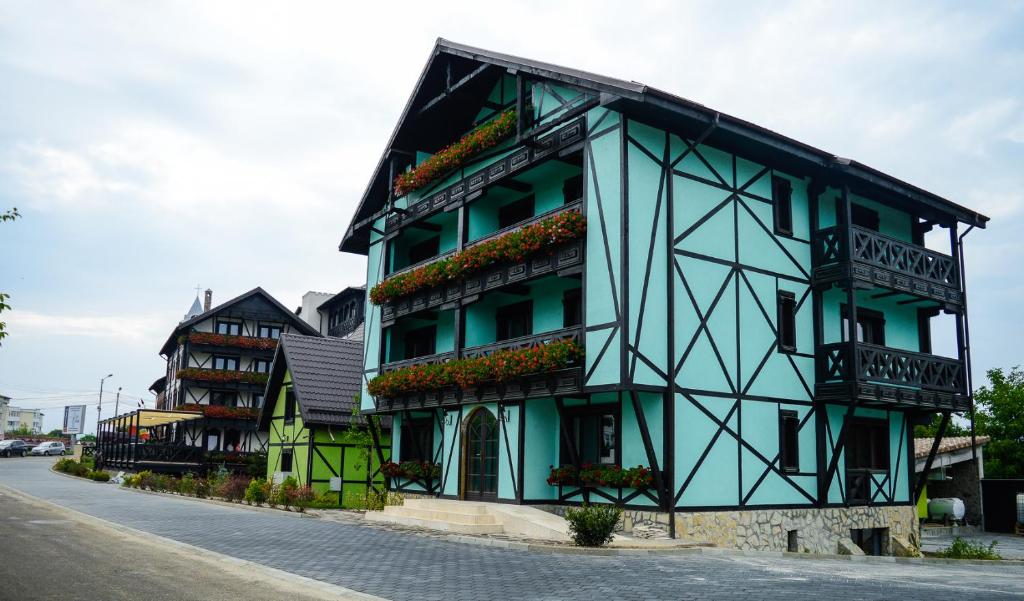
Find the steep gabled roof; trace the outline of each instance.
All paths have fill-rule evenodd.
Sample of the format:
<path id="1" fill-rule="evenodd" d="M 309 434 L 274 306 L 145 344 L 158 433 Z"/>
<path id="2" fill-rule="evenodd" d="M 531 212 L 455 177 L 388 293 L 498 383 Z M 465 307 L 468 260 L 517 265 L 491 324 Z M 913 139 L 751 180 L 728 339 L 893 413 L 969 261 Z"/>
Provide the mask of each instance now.
<path id="1" fill-rule="evenodd" d="M 456 131 L 468 129 L 471 119 L 464 103 L 454 102 L 455 107 L 451 112 L 430 115 L 430 119 L 415 119 L 417 113 L 427 107 L 444 103 L 442 99 L 448 97 L 464 100 L 466 95 L 475 94 L 480 98 L 494 74 L 512 71 L 598 92 L 602 104 L 655 125 L 697 135 L 713 126 L 714 132 L 704 141 L 730 149 L 743 149 L 747 157 L 777 167 L 788 167 L 796 173 L 828 172 L 845 176 L 851 183 L 866 189 L 900 196 L 929 210 L 948 215 L 971 226 L 985 227 L 988 217 L 855 161 L 842 158 L 754 124 L 647 85 L 464 45 L 439 38 L 401 114 L 339 246 L 341 251 L 365 254 L 369 240 L 369 224 L 381 216 L 388 194 L 387 159 L 392 152 L 406 153 L 427 148 L 407 148 L 417 131 L 436 132 L 441 126 Z"/>
<path id="2" fill-rule="evenodd" d="M 361 390 L 362 368 L 362 342 L 338 338 L 282 334 L 275 354 L 265 394 L 265 402 L 260 418 L 260 429 L 267 429 L 286 373 L 290 370 L 293 388 L 303 423 L 313 425 L 345 425 L 351 421 L 353 409 L 358 407 L 357 398 Z"/>
<path id="3" fill-rule="evenodd" d="M 319 336 L 318 330 L 312 327 L 282 304 L 270 294 L 259 286 L 251 290 L 181 322 L 174 329 L 161 349 L 160 354 L 165 355 L 171 351 L 176 344 L 176 337 L 190 327 L 231 307 L 254 297 L 260 297 L 280 312 L 280 319 L 287 322 L 302 332 L 314 336 Z"/>

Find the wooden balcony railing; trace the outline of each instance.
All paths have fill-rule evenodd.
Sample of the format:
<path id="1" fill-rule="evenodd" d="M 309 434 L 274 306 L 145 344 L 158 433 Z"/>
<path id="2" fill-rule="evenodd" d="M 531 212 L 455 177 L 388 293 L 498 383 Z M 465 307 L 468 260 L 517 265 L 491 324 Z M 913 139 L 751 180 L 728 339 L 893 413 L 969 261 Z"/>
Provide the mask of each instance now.
<path id="1" fill-rule="evenodd" d="M 965 385 L 963 364 L 957 360 L 921 353 L 901 350 L 870 344 L 857 342 L 854 366 L 850 366 L 848 342 L 821 345 L 817 354 L 820 364 L 819 379 L 826 381 L 834 380 L 875 382 L 954 393 L 965 393 Z"/>
<path id="2" fill-rule="evenodd" d="M 820 282 L 832 281 L 844 277 L 851 277 L 896 290 L 957 305 L 962 304 L 958 268 L 952 257 L 938 252 L 863 228 L 856 226 L 850 228 L 853 237 L 852 258 L 848 257 L 849 252 L 844 228 L 839 225 L 823 229 L 816 233 L 813 248 L 816 280 Z"/>
<path id="3" fill-rule="evenodd" d="M 584 118 L 578 118 L 552 132 L 545 132 L 527 142 L 507 156 L 445 188 L 437 191 L 408 207 L 404 213 L 396 213 L 389 216 L 385 223 L 385 232 L 390 234 L 396 230 L 443 210 L 459 206 L 462 202 L 474 199 L 479 191 L 519 172 L 530 166 L 558 155 L 559 151 L 566 149 L 582 141 L 585 134 Z"/>

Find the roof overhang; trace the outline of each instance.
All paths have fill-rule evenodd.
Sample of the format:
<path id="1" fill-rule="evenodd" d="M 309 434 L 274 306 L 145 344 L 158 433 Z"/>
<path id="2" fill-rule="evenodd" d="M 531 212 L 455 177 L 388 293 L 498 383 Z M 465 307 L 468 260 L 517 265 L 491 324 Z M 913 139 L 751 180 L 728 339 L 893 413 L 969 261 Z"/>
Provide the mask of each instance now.
<path id="1" fill-rule="evenodd" d="M 820 176 L 832 182 L 841 181 L 854 191 L 908 203 L 923 216 L 945 224 L 953 220 L 977 227 L 985 227 L 988 217 L 857 162 L 842 158 L 741 119 L 720 112 L 678 96 L 641 84 L 463 45 L 438 39 L 379 160 L 339 246 L 340 251 L 366 255 L 368 250 L 371 223 L 383 216 L 388 195 L 387 162 L 392 154 L 430 148 L 404 148 L 417 126 L 417 114 L 436 98 L 441 56 L 451 57 L 447 65 L 458 62 L 459 74 L 474 73 L 482 66 L 490 66 L 496 72 L 520 73 L 593 90 L 601 94 L 603 104 L 641 121 L 684 135 L 697 136 L 715 126 L 707 140 L 728 150 L 742 151 L 746 157 L 803 176 Z M 430 127 L 458 128 L 450 119 L 430 116 Z M 452 79 L 449 74 L 441 89 L 449 89 Z"/>
<path id="2" fill-rule="evenodd" d="M 200 419 L 204 417 L 202 413 L 181 411 L 140 409 L 136 411 L 118 416 L 112 417 L 102 421 L 100 424 L 120 422 L 127 420 L 131 425 L 136 425 L 140 427 L 153 427 L 191 420 Z"/>

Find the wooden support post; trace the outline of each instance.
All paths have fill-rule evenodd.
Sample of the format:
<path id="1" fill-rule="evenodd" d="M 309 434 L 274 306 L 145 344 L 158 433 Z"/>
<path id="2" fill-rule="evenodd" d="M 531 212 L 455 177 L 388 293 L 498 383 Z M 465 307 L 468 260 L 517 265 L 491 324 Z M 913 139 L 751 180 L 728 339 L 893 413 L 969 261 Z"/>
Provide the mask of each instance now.
<path id="1" fill-rule="evenodd" d="M 922 471 L 917 477 L 912 501 L 915 505 L 919 500 L 927 480 L 928 474 L 932 466 L 935 457 L 950 420 L 951 412 L 945 411 L 942 416 L 936 437 L 934 439 Z"/>

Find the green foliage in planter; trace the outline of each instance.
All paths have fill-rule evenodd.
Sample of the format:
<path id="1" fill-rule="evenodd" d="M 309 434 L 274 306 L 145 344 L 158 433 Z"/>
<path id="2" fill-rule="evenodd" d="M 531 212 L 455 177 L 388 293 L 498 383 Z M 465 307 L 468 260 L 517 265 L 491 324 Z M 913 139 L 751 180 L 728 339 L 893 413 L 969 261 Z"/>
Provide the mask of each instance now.
<path id="1" fill-rule="evenodd" d="M 190 379 L 194 380 L 218 383 L 249 383 L 265 385 L 269 374 L 256 372 L 249 372 L 200 368 L 184 368 L 177 370 L 176 375 L 177 379 Z"/>
<path id="2" fill-rule="evenodd" d="M 450 386 L 458 386 L 464 389 L 470 389 L 486 381 L 504 382 L 532 374 L 550 372 L 566 368 L 582 360 L 584 353 L 583 347 L 572 339 L 562 339 L 528 348 L 500 350 L 484 357 L 461 359 L 439 364 L 416 365 L 380 374 L 369 381 L 368 390 L 374 396 L 391 397 L 408 393 L 436 390 Z"/>
<path id="3" fill-rule="evenodd" d="M 331 491 L 325 491 L 316 497 L 309 505 L 310 508 L 321 509 L 336 509 L 341 507 L 340 500 L 340 493 Z"/>
<path id="4" fill-rule="evenodd" d="M 475 244 L 454 255 L 388 278 L 375 285 L 370 292 L 371 303 L 378 305 L 444 283 L 460 280 L 489 266 L 503 261 L 518 262 L 545 251 L 552 252 L 558 246 L 566 242 L 583 237 L 586 231 L 586 218 L 578 211 L 566 211 L 495 238 Z"/>
<path id="5" fill-rule="evenodd" d="M 442 149 L 412 169 L 397 176 L 392 184 L 397 198 L 427 185 L 451 170 L 461 167 L 471 158 L 486 150 L 495 146 L 514 132 L 517 122 L 517 112 L 511 108 L 492 120 L 482 124 L 449 146 Z"/>
<path id="6" fill-rule="evenodd" d="M 565 516 L 569 524 L 570 537 L 577 546 L 598 547 L 606 545 L 613 540 L 613 533 L 623 512 L 620 508 L 608 505 L 585 505 L 578 508 L 568 508 Z"/>
<path id="7" fill-rule="evenodd" d="M 947 548 L 936 553 L 937 557 L 957 559 L 1000 560 L 1003 558 L 995 550 L 998 541 L 992 541 L 990 545 L 986 547 L 981 542 L 977 543 L 966 540 L 960 537 L 956 537 L 953 543 Z"/>
<path id="8" fill-rule="evenodd" d="M 386 490 L 378 491 L 371 488 L 365 496 L 351 496 L 346 499 L 345 507 L 358 510 L 375 511 L 382 511 L 387 506 L 400 506 L 404 504 L 404 496 L 400 493 Z"/>
<path id="9" fill-rule="evenodd" d="M 90 471 L 87 475 L 88 478 L 95 481 L 104 482 L 108 482 L 111 477 L 109 473 L 105 471 Z"/>
<path id="10" fill-rule="evenodd" d="M 272 486 L 269 482 L 262 478 L 258 478 L 250 481 L 244 493 L 244 499 L 248 505 L 260 505 L 266 502 L 270 495 Z"/>

